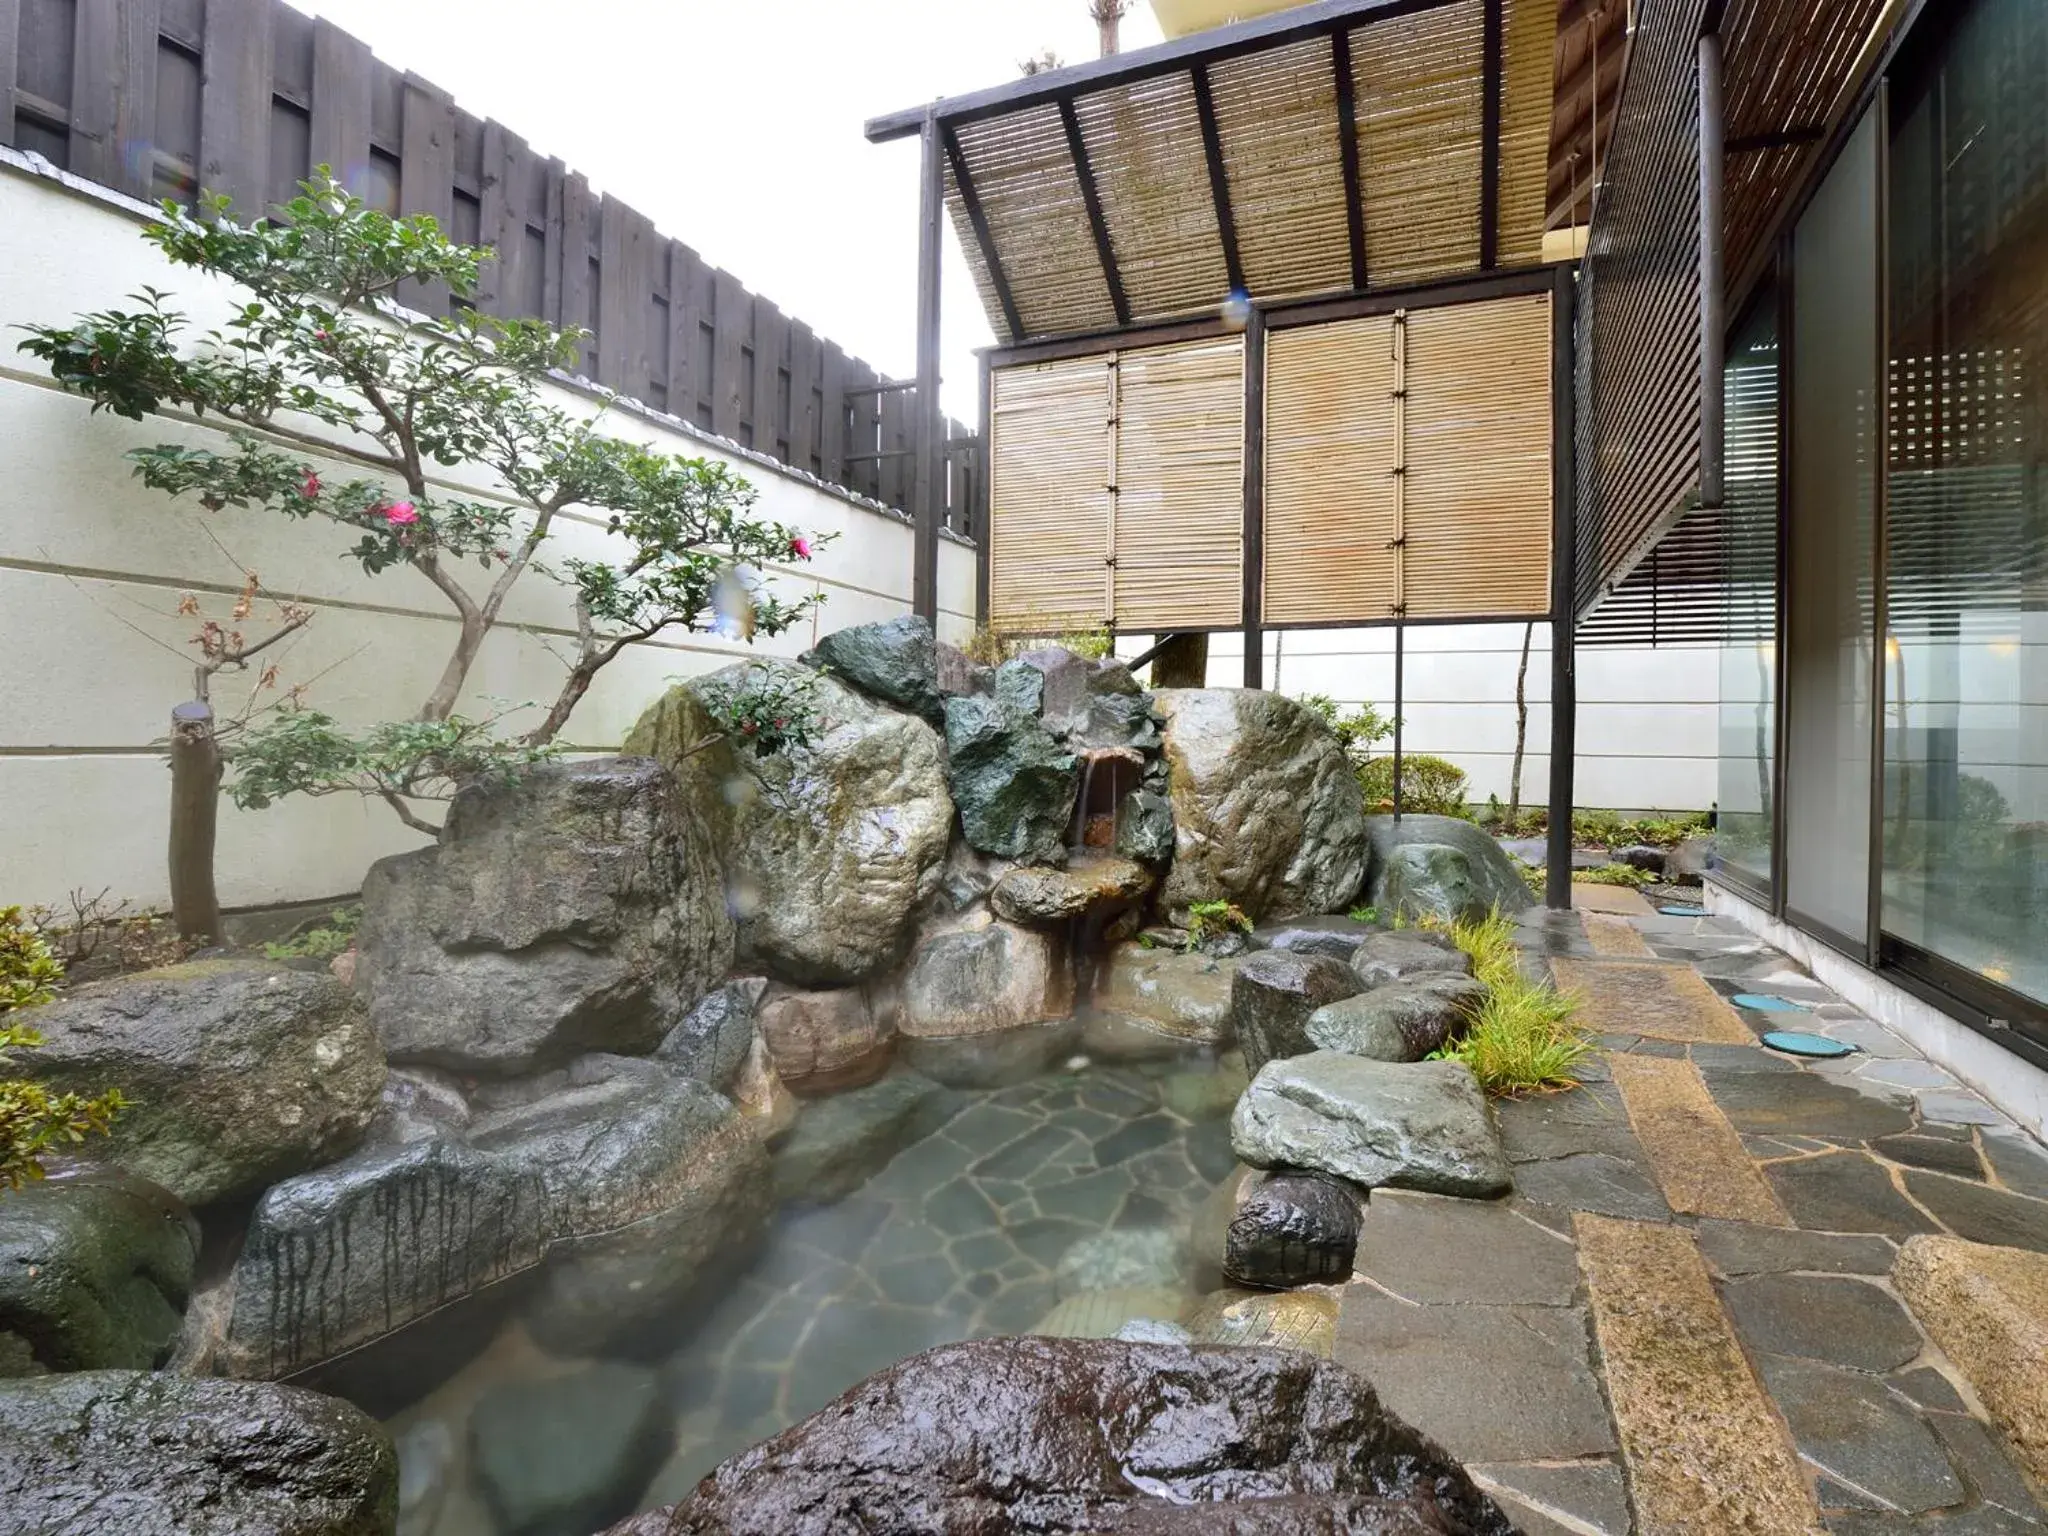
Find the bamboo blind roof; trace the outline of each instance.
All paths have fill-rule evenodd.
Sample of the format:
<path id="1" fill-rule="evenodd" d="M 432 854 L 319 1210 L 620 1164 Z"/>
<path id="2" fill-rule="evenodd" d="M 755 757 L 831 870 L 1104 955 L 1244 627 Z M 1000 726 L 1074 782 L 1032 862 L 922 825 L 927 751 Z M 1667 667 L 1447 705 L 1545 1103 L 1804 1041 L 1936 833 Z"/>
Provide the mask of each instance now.
<path id="1" fill-rule="evenodd" d="M 991 323 L 1005 342 L 1116 330 L 1215 311 L 1236 288 L 1257 301 L 1401 286 L 1539 261 L 1546 211 L 1559 0 L 1320 0 L 1261 18 L 873 120 L 867 136 L 879 141 L 922 131 L 927 122 L 945 139 L 947 203 Z"/>

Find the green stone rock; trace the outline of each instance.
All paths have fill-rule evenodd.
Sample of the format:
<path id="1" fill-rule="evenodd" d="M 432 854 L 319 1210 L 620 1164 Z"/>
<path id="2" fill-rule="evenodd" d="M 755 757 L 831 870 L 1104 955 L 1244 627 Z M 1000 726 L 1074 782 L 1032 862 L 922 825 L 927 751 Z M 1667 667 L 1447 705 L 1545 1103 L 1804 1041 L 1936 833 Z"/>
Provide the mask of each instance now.
<path id="1" fill-rule="evenodd" d="M 0 1340 L 12 1342 L 0 1352 L 0 1376 L 118 1368 L 147 1370 L 161 1365 L 174 1347 L 191 1290 L 200 1229 L 181 1202 L 163 1188 L 112 1170 L 82 1170 L 0 1195 Z"/>
<path id="2" fill-rule="evenodd" d="M 1483 919 L 1494 909 L 1511 916 L 1534 904 L 1529 888 L 1497 841 L 1474 824 L 1452 817 L 1409 815 L 1364 818 L 1372 849 L 1364 899 L 1383 913 L 1472 921 Z"/>
<path id="3" fill-rule="evenodd" d="M 847 628 L 825 636 L 803 660 L 834 673 L 862 692 L 930 719 L 937 719 L 941 710 L 937 644 L 930 620 L 919 616 L 904 616 L 892 620 Z"/>
<path id="4" fill-rule="evenodd" d="M 949 784 L 967 842 L 981 852 L 1033 863 L 1064 864 L 1078 786 L 1077 759 L 1062 750 L 1036 717 L 1008 699 L 948 698 L 945 708 Z"/>

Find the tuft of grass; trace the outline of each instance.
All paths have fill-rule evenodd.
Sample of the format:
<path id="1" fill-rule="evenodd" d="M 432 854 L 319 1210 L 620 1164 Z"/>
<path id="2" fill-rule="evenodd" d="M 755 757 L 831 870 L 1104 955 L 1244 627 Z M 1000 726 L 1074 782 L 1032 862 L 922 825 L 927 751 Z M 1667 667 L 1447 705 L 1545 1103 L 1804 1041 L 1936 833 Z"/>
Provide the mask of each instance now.
<path id="1" fill-rule="evenodd" d="M 1436 1053 L 1434 1059 L 1463 1060 L 1489 1095 L 1505 1096 L 1577 1086 L 1576 1066 L 1592 1051 L 1591 1037 L 1574 1022 L 1579 1007 L 1576 997 L 1522 974 L 1512 921 L 1495 910 L 1485 921 L 1435 925 L 1472 958 L 1475 977 L 1488 987 L 1488 998 L 1463 1037 Z"/>
<path id="2" fill-rule="evenodd" d="M 1626 864 L 1610 863 L 1591 869 L 1576 871 L 1573 876 L 1574 883 L 1641 889 L 1655 883 L 1656 879 L 1651 873 Z"/>
<path id="3" fill-rule="evenodd" d="M 1377 906 L 1367 905 L 1361 905 L 1353 908 L 1347 914 L 1350 920 L 1366 924 L 1377 924 L 1381 918 Z"/>

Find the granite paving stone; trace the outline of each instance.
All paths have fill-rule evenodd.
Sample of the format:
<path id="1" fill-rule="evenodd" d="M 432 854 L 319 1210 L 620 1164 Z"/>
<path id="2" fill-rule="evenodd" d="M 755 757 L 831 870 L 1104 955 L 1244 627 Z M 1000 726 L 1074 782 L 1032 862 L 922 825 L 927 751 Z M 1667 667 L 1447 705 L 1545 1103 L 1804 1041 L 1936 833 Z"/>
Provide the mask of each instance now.
<path id="1" fill-rule="evenodd" d="M 1763 1354 L 1757 1362 L 1762 1377 L 1786 1419 L 1800 1453 L 1813 1467 L 1877 1507 L 1916 1513 L 1960 1504 L 1969 1496 L 1927 1423 L 1870 1376 L 1805 1359 Z"/>
<path id="2" fill-rule="evenodd" d="M 1467 1473 L 1504 1508 L 1528 1536 L 1589 1536 L 1629 1536 L 1632 1526 L 1622 1469 L 1609 1460 L 1560 1465 L 1487 1463 L 1468 1465 Z M 1550 1516 L 1561 1515 L 1572 1522 L 1569 1526 Z"/>
<path id="3" fill-rule="evenodd" d="M 1846 1151 L 1765 1166 L 1765 1172 L 1783 1205 L 1798 1226 L 1820 1231 L 1901 1235 L 1936 1231 L 1935 1225 L 1896 1190 L 1886 1169 L 1863 1153 Z"/>
<path id="4" fill-rule="evenodd" d="M 1738 1131 L 1760 1134 L 1794 1134 L 1859 1141 L 1912 1129 L 1911 1098 L 1902 1092 L 1867 1089 L 1826 1079 L 1809 1070 L 1796 1073 L 1756 1072 L 1717 1075 L 1708 1082 L 1713 1097 Z"/>
<path id="5" fill-rule="evenodd" d="M 1997 1135 L 1987 1130 L 1982 1139 L 1983 1152 L 2000 1184 L 2017 1193 L 2048 1200 L 2048 1152 L 2015 1131 Z"/>
<path id="6" fill-rule="evenodd" d="M 1942 1371 L 1932 1366 L 1920 1366 L 1895 1373 L 1888 1378 L 1888 1385 L 1918 1406 L 1946 1414 L 1968 1414 L 1968 1407 L 1952 1382 Z"/>
<path id="7" fill-rule="evenodd" d="M 1947 1450 L 1951 1462 L 1976 1497 L 2032 1527 L 2048 1519 L 2035 1500 L 2026 1482 L 1994 1434 L 1978 1420 L 1957 1414 L 1941 1413 L 1930 1416 L 1928 1422 Z"/>
<path id="8" fill-rule="evenodd" d="M 1867 1372 L 1884 1372 L 1906 1365 L 1922 1352 L 1923 1338 L 1899 1303 L 1875 1284 L 1855 1278 L 1784 1274 L 1767 1274 L 1725 1285 L 1721 1295 L 1737 1330 L 1750 1350 L 1819 1360 Z"/>
<path id="9" fill-rule="evenodd" d="M 1953 1233 L 1970 1241 L 2048 1253 L 2048 1203 L 1946 1176 L 1910 1170 L 1902 1175 L 1908 1192 Z"/>
<path id="10" fill-rule="evenodd" d="M 1920 1115 L 1926 1121 L 1959 1125 L 1999 1125 L 2008 1123 L 2005 1116 L 1977 1095 L 1966 1091 L 1930 1090 L 1916 1096 Z"/>
<path id="11" fill-rule="evenodd" d="M 1368 1199 L 1354 1262 L 1356 1272 L 1405 1300 L 1426 1304 L 1457 1303 L 1565 1305 L 1571 1302 L 1579 1279 L 1572 1245 L 1499 1203 L 1381 1190 Z"/>
<path id="12" fill-rule="evenodd" d="M 1897 1250 L 1882 1237 L 1871 1235 L 1841 1235 L 1727 1221 L 1702 1220 L 1695 1231 L 1699 1247 L 1715 1270 L 1727 1277 L 1795 1271 L 1812 1271 L 1880 1275 L 1889 1273 Z"/>
<path id="13" fill-rule="evenodd" d="M 1917 1056 L 1892 1059 L 1875 1059 L 1859 1065 L 1856 1075 L 1866 1081 L 1917 1089 L 1955 1088 L 1960 1086 L 1951 1073 Z"/>
<path id="14" fill-rule="evenodd" d="M 1605 1154 L 1587 1153 L 1519 1165 L 1514 1172 L 1518 1192 L 1527 1199 L 1567 1210 L 1643 1220 L 1667 1220 L 1671 1214 L 1666 1199 L 1643 1164 Z"/>
<path id="15" fill-rule="evenodd" d="M 1873 1139 L 1869 1144 L 1871 1150 L 1888 1160 L 1909 1166 L 1982 1181 L 1983 1169 L 1975 1145 L 1971 1142 L 1950 1137 L 1938 1137 L 1915 1134 L 1902 1134 Z"/>

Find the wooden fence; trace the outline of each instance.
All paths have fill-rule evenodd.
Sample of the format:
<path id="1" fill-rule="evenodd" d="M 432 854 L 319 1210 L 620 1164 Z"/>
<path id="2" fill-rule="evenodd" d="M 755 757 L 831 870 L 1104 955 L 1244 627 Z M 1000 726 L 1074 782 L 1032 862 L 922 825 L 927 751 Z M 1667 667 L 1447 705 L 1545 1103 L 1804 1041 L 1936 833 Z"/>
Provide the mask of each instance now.
<path id="1" fill-rule="evenodd" d="M 327 164 L 354 193 L 388 213 L 430 213 L 457 239 L 496 250 L 475 301 L 482 310 L 589 330 L 578 368 L 601 384 L 794 467 L 899 509 L 909 505 L 913 481 L 914 383 L 889 380 L 670 237 L 618 199 L 593 195 L 585 177 L 536 152 L 512 130 L 461 111 L 446 91 L 374 57 L 359 39 L 275 0 L 0 0 L 0 141 L 37 153 L 77 175 L 141 198 L 189 200 L 200 189 L 228 194 L 243 211 L 288 199 L 315 165 Z M 980 445 L 970 428 L 947 421 L 945 525 L 972 537 Z M 449 295 L 420 285 L 399 297 L 422 311 L 445 311 Z"/>

